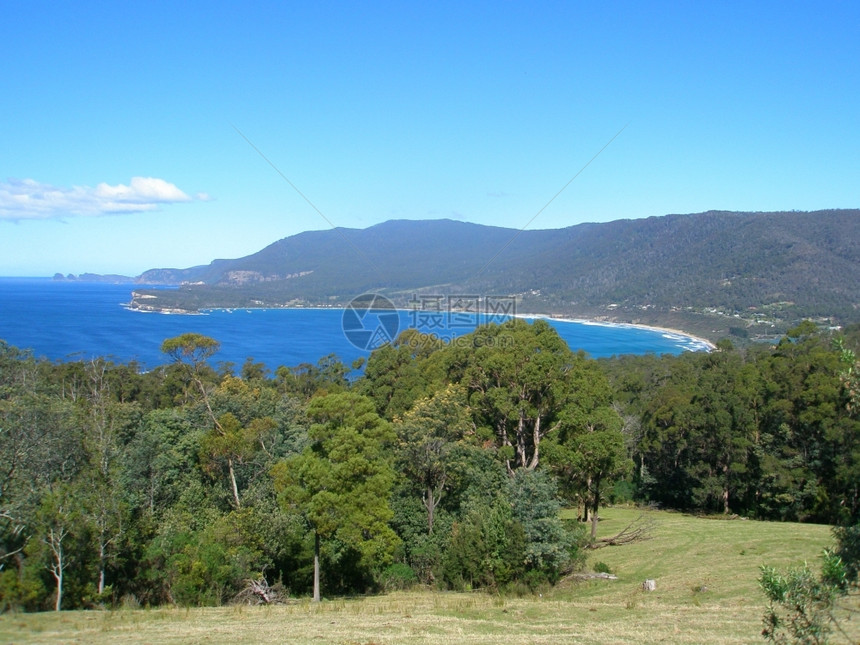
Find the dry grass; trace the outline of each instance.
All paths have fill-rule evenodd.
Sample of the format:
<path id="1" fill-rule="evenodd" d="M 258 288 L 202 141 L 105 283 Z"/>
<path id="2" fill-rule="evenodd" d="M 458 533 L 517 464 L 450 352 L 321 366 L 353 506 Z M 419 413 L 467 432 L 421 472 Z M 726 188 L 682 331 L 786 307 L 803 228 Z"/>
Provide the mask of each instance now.
<path id="1" fill-rule="evenodd" d="M 603 561 L 620 578 L 615 581 L 564 582 L 540 596 L 502 597 L 481 593 L 462 594 L 419 591 L 356 599 L 337 599 L 314 605 L 304 599 L 286 606 L 99 611 L 0 616 L 0 643 L 274 643 L 368 645 L 372 644 L 523 643 L 759 643 L 764 600 L 757 586 L 758 567 L 763 563 L 787 566 L 815 560 L 832 539 L 827 526 L 702 519 L 674 513 L 651 512 L 657 524 L 653 540 L 637 544 L 593 551 L 590 564 Z M 600 527 L 602 536 L 614 534 L 639 514 L 632 509 L 606 509 Z M 657 580 L 656 592 L 642 593 L 641 582 L 648 577 Z"/>

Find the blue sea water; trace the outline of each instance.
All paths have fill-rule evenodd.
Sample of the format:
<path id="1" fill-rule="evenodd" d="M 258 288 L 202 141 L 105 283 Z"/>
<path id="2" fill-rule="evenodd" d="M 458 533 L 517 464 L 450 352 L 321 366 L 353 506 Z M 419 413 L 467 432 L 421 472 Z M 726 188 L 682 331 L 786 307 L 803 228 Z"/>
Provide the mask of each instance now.
<path id="1" fill-rule="evenodd" d="M 344 334 L 344 312 L 338 309 L 257 309 L 215 310 L 196 315 L 144 313 L 127 309 L 123 305 L 130 300 L 133 285 L 69 282 L 56 282 L 48 279 L 0 278 L 0 339 L 20 348 L 32 350 L 36 356 L 54 360 L 88 359 L 100 355 L 121 362 L 136 361 L 146 370 L 168 362 L 159 349 L 163 340 L 187 332 L 197 332 L 217 339 L 222 347 L 215 360 L 241 366 L 249 356 L 273 370 L 280 365 L 295 366 L 304 363 L 316 363 L 319 358 L 333 353 L 349 366 L 356 358 L 369 356 L 368 347 L 385 339 L 357 341 L 355 334 Z M 679 334 L 630 326 L 608 325 L 547 319 L 574 350 L 582 349 L 594 358 L 621 354 L 672 353 L 707 350 L 707 345 L 696 339 Z M 400 312 L 399 320 L 386 323 L 384 331 L 402 330 L 418 320 L 409 312 Z M 445 325 L 437 330 L 443 338 L 467 333 L 475 329 L 461 320 L 456 327 Z M 362 321 L 369 330 L 376 324 L 376 319 L 369 317 Z"/>

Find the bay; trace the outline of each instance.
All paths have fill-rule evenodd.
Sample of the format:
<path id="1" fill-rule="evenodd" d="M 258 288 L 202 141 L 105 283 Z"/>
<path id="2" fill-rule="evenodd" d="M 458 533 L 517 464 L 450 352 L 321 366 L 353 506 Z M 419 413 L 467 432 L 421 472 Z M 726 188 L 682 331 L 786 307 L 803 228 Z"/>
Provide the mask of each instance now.
<path id="1" fill-rule="evenodd" d="M 132 311 L 124 306 L 131 298 L 132 285 L 53 281 L 49 279 L 0 278 L 0 339 L 20 348 L 32 350 L 35 356 L 52 360 L 86 360 L 100 355 L 119 362 L 137 361 L 143 369 L 151 369 L 168 361 L 159 349 L 163 340 L 187 332 L 202 333 L 219 341 L 222 347 L 215 360 L 240 366 L 250 357 L 272 370 L 282 365 L 295 366 L 304 363 L 315 363 L 323 356 L 334 354 L 347 365 L 370 354 L 369 348 L 385 340 L 384 335 L 417 325 L 421 331 L 436 333 L 446 341 L 472 331 L 481 320 L 458 317 L 456 326 L 440 317 L 429 327 L 426 319 L 418 320 L 413 312 L 401 311 L 395 321 L 383 314 L 375 318 L 372 311 L 358 323 L 368 330 L 379 329 L 384 338 L 363 337 L 344 329 L 344 311 L 340 309 L 292 309 L 214 310 L 201 314 L 163 314 Z M 709 347 L 706 342 L 675 332 L 630 326 L 547 319 L 574 350 L 583 350 L 593 358 L 622 354 L 679 353 L 686 351 L 706 351 Z"/>

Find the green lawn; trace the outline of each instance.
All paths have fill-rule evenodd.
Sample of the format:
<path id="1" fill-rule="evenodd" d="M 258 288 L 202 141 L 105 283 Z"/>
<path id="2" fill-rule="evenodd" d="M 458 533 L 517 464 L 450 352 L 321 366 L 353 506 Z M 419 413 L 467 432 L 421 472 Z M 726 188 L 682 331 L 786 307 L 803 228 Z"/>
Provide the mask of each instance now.
<path id="1" fill-rule="evenodd" d="M 285 606 L 101 611 L 0 615 L 0 642 L 116 643 L 337 643 L 341 644 L 556 643 L 764 643 L 760 635 L 764 600 L 757 586 L 758 567 L 765 563 L 782 567 L 817 561 L 820 552 L 832 542 L 829 526 L 697 518 L 677 513 L 653 511 L 644 514 L 655 522 L 654 538 L 637 544 L 601 549 L 590 553 L 589 567 L 600 561 L 618 575 L 618 580 L 565 581 L 541 596 L 501 597 L 483 593 L 406 592 L 358 599 L 333 599 L 315 605 L 303 599 Z M 613 535 L 642 513 L 633 509 L 611 508 L 601 512 L 600 535 Z M 647 594 L 640 589 L 645 578 L 656 579 L 657 590 Z M 860 630 L 851 636 L 860 643 Z"/>

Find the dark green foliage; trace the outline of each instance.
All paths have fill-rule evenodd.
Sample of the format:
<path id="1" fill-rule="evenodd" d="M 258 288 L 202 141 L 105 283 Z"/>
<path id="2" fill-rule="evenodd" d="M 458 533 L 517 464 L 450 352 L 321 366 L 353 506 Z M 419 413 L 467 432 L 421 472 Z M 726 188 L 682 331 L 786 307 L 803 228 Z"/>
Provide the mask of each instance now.
<path id="1" fill-rule="evenodd" d="M 260 536 L 256 533 L 252 515 L 248 510 L 214 516 L 202 525 L 187 512 L 172 515 L 163 523 L 161 532 L 151 544 L 148 556 L 153 567 L 157 567 L 162 601 L 184 605 L 219 605 L 228 601 L 242 589 L 247 579 L 255 577 L 271 563 L 264 554 Z"/>
<path id="2" fill-rule="evenodd" d="M 485 505 L 475 505 L 461 521 L 454 524 L 449 547 L 443 557 L 443 577 L 453 589 L 468 589 L 479 588 L 500 589 L 524 575 L 526 571 L 525 561 L 527 542 L 524 528 L 513 516 L 510 506 L 501 499 Z"/>
<path id="3" fill-rule="evenodd" d="M 857 483 L 860 479 L 860 425 L 847 404 L 848 388 L 841 378 L 839 352 L 834 350 L 828 337 L 816 331 L 815 325 L 800 325 L 776 346 L 757 346 L 741 352 L 724 343 L 711 354 L 687 354 L 677 357 L 643 357 L 601 362 L 618 390 L 623 413 L 642 421 L 631 426 L 630 447 L 636 466 L 633 480 L 639 497 L 676 508 L 751 515 L 771 519 L 804 519 L 828 522 L 849 521 L 860 513 Z"/>
<path id="4" fill-rule="evenodd" d="M 559 520 L 559 495 L 594 518 L 601 503 L 631 499 L 689 510 L 838 523 L 837 546 L 820 575 L 808 569 L 788 574 L 768 572 L 767 583 L 783 626 L 788 611 L 819 625 L 829 602 L 856 592 L 860 503 L 860 421 L 855 398 L 860 326 L 836 334 L 799 324 L 779 343 L 738 350 L 726 340 L 713 353 L 619 358 L 597 362 L 570 351 L 548 324 L 518 321 L 480 329 L 450 346 L 412 332 L 371 355 L 364 376 L 349 382 L 346 368 L 332 356 L 315 365 L 281 369 L 271 378 L 250 360 L 237 376 L 208 366 L 218 342 L 190 333 L 164 345 L 178 362 L 144 373 L 105 360 L 51 364 L 0 343 L 0 610 L 100 607 L 123 603 L 205 605 L 231 602 L 250 578 L 283 584 L 294 595 L 313 591 L 316 558 L 326 594 L 350 594 L 426 585 L 441 588 L 481 588 L 519 592 L 549 584 L 581 563 L 587 532 L 583 522 Z M 806 595 L 802 611 L 782 602 L 793 594 Z"/>
<path id="5" fill-rule="evenodd" d="M 380 583 L 384 591 L 392 591 L 408 589 L 418 583 L 418 578 L 412 568 L 402 563 L 393 563 L 384 570 L 380 576 Z"/>
<path id="6" fill-rule="evenodd" d="M 570 562 L 572 551 L 576 545 L 573 534 L 567 531 L 559 516 L 561 505 L 558 498 L 556 483 L 546 471 L 534 471 L 520 470 L 510 480 L 510 497 L 513 517 L 523 528 L 525 542 L 524 561 L 528 569 L 537 573 L 546 580 L 554 583 Z"/>
<path id="7" fill-rule="evenodd" d="M 407 329 L 402 332 L 394 342 L 374 351 L 365 366 L 363 378 L 356 384 L 357 391 L 369 397 L 376 403 L 377 409 L 383 417 L 392 420 L 403 415 L 420 399 L 429 395 L 443 384 L 443 373 L 430 358 L 434 351 L 444 347 L 442 343 L 428 335 L 419 333 L 414 329 Z"/>
<path id="8" fill-rule="evenodd" d="M 837 546 L 834 552 L 841 560 L 844 564 L 846 581 L 850 584 L 857 584 L 860 573 L 860 522 L 851 526 L 847 526 L 837 527 L 834 532 L 836 538 Z"/>
<path id="9" fill-rule="evenodd" d="M 357 578 L 367 577 L 374 568 L 388 565 L 400 540 L 389 526 L 392 515 L 388 502 L 395 476 L 385 449 L 395 440 L 389 424 L 378 416 L 371 401 L 355 393 L 345 392 L 317 397 L 310 402 L 307 413 L 313 424 L 309 431 L 309 444 L 304 451 L 276 464 L 272 470 L 281 506 L 286 513 L 298 515 L 305 519 L 315 537 L 317 561 L 321 556 L 320 541 L 326 548 L 326 558 L 337 566 L 329 569 L 326 575 L 336 591 L 344 585 L 345 574 L 349 573 L 353 584 Z M 315 585 L 314 598 L 320 600 L 319 586 Z"/>

